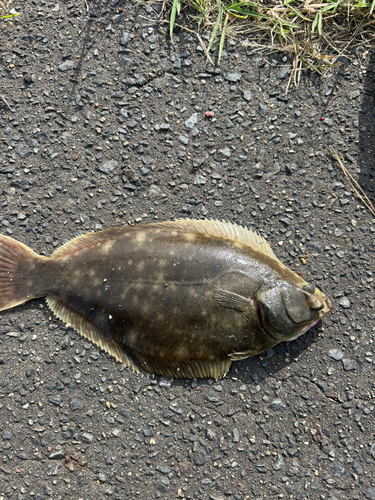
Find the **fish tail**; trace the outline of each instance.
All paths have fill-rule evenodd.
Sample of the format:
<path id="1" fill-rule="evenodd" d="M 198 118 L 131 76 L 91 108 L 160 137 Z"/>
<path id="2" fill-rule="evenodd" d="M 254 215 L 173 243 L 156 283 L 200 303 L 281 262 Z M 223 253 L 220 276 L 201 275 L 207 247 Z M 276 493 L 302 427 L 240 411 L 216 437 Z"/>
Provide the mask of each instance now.
<path id="1" fill-rule="evenodd" d="M 28 247 L 12 238 L 6 236 L 0 235 L 0 311 L 14 307 L 36 297 L 31 292 L 33 283 L 32 272 L 41 258 Z"/>

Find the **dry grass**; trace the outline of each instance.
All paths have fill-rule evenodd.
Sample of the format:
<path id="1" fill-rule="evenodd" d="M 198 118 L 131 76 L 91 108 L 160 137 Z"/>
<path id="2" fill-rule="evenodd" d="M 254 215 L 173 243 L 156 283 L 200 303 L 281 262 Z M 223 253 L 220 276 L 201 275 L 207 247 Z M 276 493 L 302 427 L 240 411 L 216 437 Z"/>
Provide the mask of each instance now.
<path id="1" fill-rule="evenodd" d="M 0 0 L 0 15 L 6 15 L 10 11 L 12 0 Z"/>
<path id="2" fill-rule="evenodd" d="M 225 38 L 230 38 L 239 43 L 240 35 L 248 35 L 248 41 L 242 42 L 256 50 L 280 50 L 293 55 L 294 60 L 290 83 L 298 84 L 301 71 L 309 68 L 321 73 L 334 64 L 340 56 L 350 56 L 351 51 L 358 45 L 369 47 L 375 43 L 375 0 L 368 1 L 364 0 L 319 0 L 262 0 L 234 3 L 227 3 L 222 0 L 172 0 L 165 5 L 171 9 L 170 22 L 171 39 L 177 18 L 185 16 L 184 24 L 195 23 L 197 35 L 204 33 L 209 35 L 208 47 L 203 47 L 207 53 L 211 53 L 210 60 L 219 64 Z M 211 52 L 216 49 L 215 58 Z"/>
<path id="3" fill-rule="evenodd" d="M 338 162 L 344 174 L 353 190 L 357 196 L 375 218 L 375 209 L 372 203 L 368 197 L 344 165 L 341 159 L 336 151 L 333 147 L 329 147 L 332 153 Z"/>

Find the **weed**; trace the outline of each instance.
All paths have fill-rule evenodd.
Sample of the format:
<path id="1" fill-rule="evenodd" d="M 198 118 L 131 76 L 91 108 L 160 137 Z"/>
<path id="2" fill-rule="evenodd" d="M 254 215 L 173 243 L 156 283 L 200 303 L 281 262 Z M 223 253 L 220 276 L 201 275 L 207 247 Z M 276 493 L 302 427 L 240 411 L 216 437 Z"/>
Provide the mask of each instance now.
<path id="1" fill-rule="evenodd" d="M 171 0 L 170 25 L 170 36 L 172 40 L 176 18 L 182 11 L 197 23 L 196 35 L 203 30 L 209 35 L 208 47 L 203 47 L 209 61 L 213 62 L 209 52 L 217 50 L 217 63 L 220 63 L 225 41 L 228 37 L 236 39 L 238 34 L 257 34 L 258 41 L 251 45 L 255 48 L 263 46 L 259 43 L 266 37 L 269 41 L 267 47 L 293 54 L 294 59 L 291 78 L 296 86 L 299 82 L 300 72 L 309 69 L 321 74 L 335 63 L 338 57 L 349 52 L 360 43 L 369 45 L 375 38 L 375 0 L 318 0 L 313 4 L 314 0 L 251 0 L 232 3 L 225 0 Z"/>

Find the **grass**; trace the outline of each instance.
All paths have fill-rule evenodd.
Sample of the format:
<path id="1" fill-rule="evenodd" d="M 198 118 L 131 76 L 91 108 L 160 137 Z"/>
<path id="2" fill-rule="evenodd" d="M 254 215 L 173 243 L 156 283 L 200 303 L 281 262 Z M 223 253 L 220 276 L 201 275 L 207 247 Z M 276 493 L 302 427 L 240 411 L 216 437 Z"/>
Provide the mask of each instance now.
<path id="1" fill-rule="evenodd" d="M 195 22 L 194 30 L 201 40 L 202 31 L 209 36 L 208 47 L 203 47 L 210 62 L 214 59 L 213 51 L 216 55 L 215 63 L 220 64 L 225 40 L 230 37 L 238 43 L 239 35 L 250 35 L 254 42 L 241 42 L 257 50 L 266 48 L 279 50 L 293 54 L 294 60 L 291 76 L 288 87 L 292 80 L 298 86 L 300 73 L 308 68 L 321 73 L 334 64 L 339 56 L 346 55 L 358 45 L 373 45 L 375 40 L 375 0 L 260 0 L 231 3 L 225 0 L 171 0 L 170 23 L 170 36 L 172 40 L 177 18 L 181 13 L 185 15 L 188 23 Z"/>
<path id="2" fill-rule="evenodd" d="M 0 19 L 3 19 L 15 17 L 21 14 L 19 13 L 13 13 L 15 14 L 4 15 L 0 15 Z"/>

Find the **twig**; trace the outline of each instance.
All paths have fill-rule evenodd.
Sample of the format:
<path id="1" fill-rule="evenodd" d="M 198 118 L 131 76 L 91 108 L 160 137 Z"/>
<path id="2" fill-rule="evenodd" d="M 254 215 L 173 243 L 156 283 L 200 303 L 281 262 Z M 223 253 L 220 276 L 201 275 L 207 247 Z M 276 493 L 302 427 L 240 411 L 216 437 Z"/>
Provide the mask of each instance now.
<path id="1" fill-rule="evenodd" d="M 4 96 L 0 94 L 0 101 L 3 101 L 7 107 L 8 107 L 11 112 L 12 112 L 12 110 L 10 106 Z"/>
<path id="2" fill-rule="evenodd" d="M 205 44 L 200 36 L 198 32 L 197 31 L 196 35 L 204 51 L 208 61 L 214 66 L 214 64 L 206 47 Z"/>
<path id="3" fill-rule="evenodd" d="M 357 182 L 348 171 L 343 164 L 335 149 L 331 145 L 330 149 L 333 154 L 338 162 L 345 176 L 349 182 L 352 188 L 358 197 L 375 218 L 375 209 L 370 200 L 364 192 Z"/>

